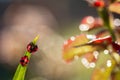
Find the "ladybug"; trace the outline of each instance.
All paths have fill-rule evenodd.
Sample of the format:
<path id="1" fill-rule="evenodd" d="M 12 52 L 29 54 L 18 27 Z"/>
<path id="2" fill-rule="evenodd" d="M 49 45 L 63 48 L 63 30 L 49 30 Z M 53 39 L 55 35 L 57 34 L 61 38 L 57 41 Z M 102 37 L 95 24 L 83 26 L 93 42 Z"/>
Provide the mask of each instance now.
<path id="1" fill-rule="evenodd" d="M 25 56 L 21 57 L 20 63 L 22 66 L 26 66 L 27 65 L 29 61 L 28 56 Z"/>
<path id="2" fill-rule="evenodd" d="M 27 51 L 31 53 L 33 53 L 37 51 L 38 50 L 38 46 L 36 45 L 32 42 L 30 42 L 27 46 Z"/>

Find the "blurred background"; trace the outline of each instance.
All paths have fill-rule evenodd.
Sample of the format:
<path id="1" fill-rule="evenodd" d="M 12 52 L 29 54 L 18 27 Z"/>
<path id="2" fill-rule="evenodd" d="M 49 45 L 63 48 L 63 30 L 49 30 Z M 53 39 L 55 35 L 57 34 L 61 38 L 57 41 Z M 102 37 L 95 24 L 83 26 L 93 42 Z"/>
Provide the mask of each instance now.
<path id="1" fill-rule="evenodd" d="M 19 62 L 19 60 L 24 53 L 26 49 L 26 45 L 37 35 L 39 34 L 40 38 L 38 42 L 39 49 L 37 53 L 33 54 L 28 68 L 26 76 L 26 80 L 90 80 L 91 73 L 93 69 L 89 69 L 85 68 L 81 62 L 80 58 L 70 64 L 65 64 L 63 60 L 62 59 L 62 48 L 64 41 L 65 40 L 72 36 L 78 35 L 82 33 L 80 32 L 79 28 L 79 25 L 82 18 L 86 16 L 91 15 L 96 17 L 97 15 L 95 8 L 91 8 L 84 0 L 0 0 L 0 52 L 0 80 L 12 80 L 12 78 Z"/>

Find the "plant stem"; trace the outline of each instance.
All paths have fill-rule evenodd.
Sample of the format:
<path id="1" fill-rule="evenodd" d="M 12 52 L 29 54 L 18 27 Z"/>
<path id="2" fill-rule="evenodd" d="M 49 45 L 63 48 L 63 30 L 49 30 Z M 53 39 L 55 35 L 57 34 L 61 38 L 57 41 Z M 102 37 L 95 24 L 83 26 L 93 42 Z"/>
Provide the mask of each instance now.
<path id="1" fill-rule="evenodd" d="M 28 65 L 28 63 L 26 66 L 22 66 L 19 62 L 19 64 L 13 78 L 13 80 L 24 80 L 26 72 Z M 24 55 L 25 56 L 27 56 L 30 61 L 31 55 L 31 53 L 27 51 L 26 51 Z M 37 44 L 36 43 L 39 37 L 38 35 L 32 42 L 33 44 Z"/>
<path id="2" fill-rule="evenodd" d="M 101 18 L 102 18 L 104 25 L 108 30 L 111 36 L 113 41 L 116 41 L 116 37 L 112 28 L 111 22 L 110 18 L 111 20 L 111 16 L 109 12 L 106 8 L 104 8 L 100 9 L 102 8 L 98 9 L 98 13 Z"/>

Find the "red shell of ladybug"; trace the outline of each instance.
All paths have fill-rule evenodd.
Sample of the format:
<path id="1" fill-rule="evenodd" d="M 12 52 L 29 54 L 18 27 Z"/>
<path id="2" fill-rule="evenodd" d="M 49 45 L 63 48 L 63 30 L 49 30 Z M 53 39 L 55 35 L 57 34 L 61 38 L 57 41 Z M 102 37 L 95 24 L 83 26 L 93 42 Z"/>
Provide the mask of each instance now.
<path id="1" fill-rule="evenodd" d="M 23 56 L 20 61 L 20 63 L 22 66 L 26 66 L 28 64 L 29 60 L 27 56 Z"/>
<path id="2" fill-rule="evenodd" d="M 27 51 L 31 53 L 33 53 L 37 51 L 38 50 L 38 46 L 34 44 L 32 42 L 28 44 L 27 47 Z"/>

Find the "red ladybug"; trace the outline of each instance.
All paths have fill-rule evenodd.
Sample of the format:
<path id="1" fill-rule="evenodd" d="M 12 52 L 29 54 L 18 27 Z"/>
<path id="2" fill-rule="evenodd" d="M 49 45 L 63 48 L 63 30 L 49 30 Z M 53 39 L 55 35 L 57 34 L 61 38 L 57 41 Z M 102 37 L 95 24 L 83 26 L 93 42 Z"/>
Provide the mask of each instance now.
<path id="1" fill-rule="evenodd" d="M 32 43 L 34 42 L 32 42 L 28 44 L 27 47 L 27 51 L 31 53 L 33 53 L 37 51 L 38 50 L 38 46 L 34 44 Z"/>
<path id="2" fill-rule="evenodd" d="M 29 60 L 27 56 L 23 56 L 20 61 L 20 63 L 22 66 L 26 66 L 28 64 Z"/>

